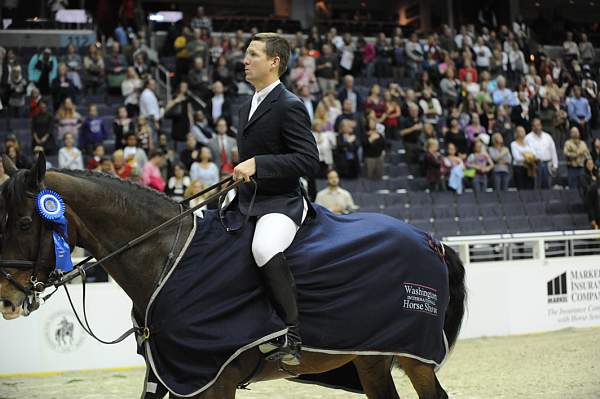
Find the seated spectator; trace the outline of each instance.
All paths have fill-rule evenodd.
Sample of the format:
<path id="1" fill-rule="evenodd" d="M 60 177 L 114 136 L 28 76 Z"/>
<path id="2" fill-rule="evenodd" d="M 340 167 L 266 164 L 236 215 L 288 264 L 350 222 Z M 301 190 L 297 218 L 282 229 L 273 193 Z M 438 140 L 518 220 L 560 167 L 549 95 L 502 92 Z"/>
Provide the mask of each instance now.
<path id="1" fill-rule="evenodd" d="M 130 131 L 133 132 L 134 128 L 133 120 L 128 116 L 127 109 L 123 106 L 118 106 L 115 119 L 113 121 L 113 131 L 115 143 L 115 149 L 120 149 L 124 147 L 125 143 L 124 138 Z"/>
<path id="2" fill-rule="evenodd" d="M 475 169 L 475 175 L 473 179 L 473 190 L 476 192 L 486 191 L 488 184 L 488 173 L 493 169 L 494 165 L 493 161 L 484 149 L 484 144 L 479 140 L 474 141 L 473 153 L 468 156 L 466 163 L 467 168 Z"/>
<path id="3" fill-rule="evenodd" d="M 212 85 L 212 96 L 208 102 L 207 101 L 207 106 L 205 111 L 210 123 L 216 122 L 221 117 L 225 118 L 229 125 L 231 116 L 231 105 L 229 99 L 226 98 L 224 92 L 224 87 L 222 81 L 215 81 Z"/>
<path id="4" fill-rule="evenodd" d="M 75 145 L 75 137 L 70 133 L 66 133 L 64 136 L 64 147 L 60 148 L 58 156 L 59 156 L 59 168 L 63 169 L 76 170 L 84 170 L 83 157 L 81 152 Z"/>
<path id="5" fill-rule="evenodd" d="M 335 132 L 324 130 L 324 124 L 315 120 L 312 125 L 312 130 L 317 146 L 319 154 L 320 170 L 319 177 L 325 177 L 328 171 L 334 168 L 334 162 L 333 151 L 336 145 L 336 137 Z"/>
<path id="6" fill-rule="evenodd" d="M 30 97 L 29 100 L 29 108 L 28 117 L 31 118 L 35 117 L 37 115 L 41 112 L 42 112 L 40 108 L 40 102 L 44 100 L 41 94 L 37 88 L 33 87 L 31 91 Z"/>
<path id="7" fill-rule="evenodd" d="M 138 77 L 143 79 L 147 76 L 152 72 L 145 52 L 139 52 L 134 55 L 132 65 Z"/>
<path id="8" fill-rule="evenodd" d="M 340 130 L 337 136 L 336 143 L 336 148 L 334 154 L 334 164 L 341 177 L 350 178 L 358 178 L 360 174 L 360 154 L 361 149 L 360 142 L 354 133 L 354 125 L 351 121 L 345 120 L 340 123 Z"/>
<path id="9" fill-rule="evenodd" d="M 202 182 L 204 186 L 209 187 L 217 183 L 218 183 L 220 174 L 218 168 L 214 162 L 212 162 L 212 157 L 210 149 L 207 147 L 201 147 L 199 154 L 199 158 L 197 161 L 193 162 L 190 171 L 190 178 L 193 180 L 198 180 Z"/>
<path id="10" fill-rule="evenodd" d="M 112 157 L 114 170 L 117 176 L 124 180 L 128 179 L 130 175 L 132 170 L 132 166 L 126 161 L 123 150 L 119 149 L 114 152 Z"/>
<path id="11" fill-rule="evenodd" d="M 588 100 L 584 97 L 582 97 L 581 87 L 575 86 L 573 89 L 573 95 L 567 99 L 567 107 L 569 120 L 573 126 L 577 126 L 579 130 L 582 140 L 586 141 L 588 138 L 589 123 L 591 119 L 591 109 Z"/>
<path id="12" fill-rule="evenodd" d="M 89 111 L 88 115 L 81 126 L 79 137 L 79 145 L 83 152 L 87 155 L 91 154 L 96 145 L 103 143 L 103 141 L 107 139 L 108 135 L 104 126 L 102 118 L 98 117 L 98 111 L 96 105 L 93 104 L 89 106 Z"/>
<path id="13" fill-rule="evenodd" d="M 599 228 L 598 223 L 600 220 L 596 217 L 594 208 L 593 199 L 597 194 L 589 192 L 592 190 L 597 189 L 597 185 L 599 180 L 598 169 L 595 165 L 592 159 L 587 159 L 585 164 L 584 171 L 580 177 L 578 182 L 579 192 L 589 219 L 594 229 Z"/>
<path id="14" fill-rule="evenodd" d="M 226 57 L 222 55 L 218 57 L 218 58 L 213 70 L 213 82 L 220 81 L 223 85 L 225 91 L 231 91 L 234 87 L 234 73 L 228 64 Z"/>
<path id="15" fill-rule="evenodd" d="M 166 194 L 174 200 L 178 202 L 182 201 L 185 197 L 185 193 L 188 188 L 191 184 L 191 180 L 189 176 L 186 175 L 186 171 L 182 163 L 176 163 L 173 167 L 173 175 L 168 181 L 165 191 Z"/>
<path id="16" fill-rule="evenodd" d="M 460 155 L 457 152 L 457 147 L 451 142 L 447 144 L 447 154 L 444 160 L 442 173 L 446 178 L 448 183 L 448 187 L 459 195 L 463 193 L 464 163 L 462 158 L 466 158 L 466 154 Z"/>
<path id="17" fill-rule="evenodd" d="M 160 172 L 160 168 L 165 162 L 165 157 L 161 150 L 154 150 L 150 152 L 148 159 L 143 168 L 142 175 L 142 183 L 143 185 L 154 189 L 158 191 L 163 192 L 165 189 L 166 184 Z"/>
<path id="18" fill-rule="evenodd" d="M 431 138 L 426 141 L 424 162 L 425 170 L 425 174 L 429 190 L 434 191 L 441 191 L 445 189 L 443 182 L 441 171 L 443 163 L 443 158 L 439 151 L 439 145 L 438 140 Z"/>
<path id="19" fill-rule="evenodd" d="M 536 172 L 536 159 L 532 148 L 525 142 L 526 132 L 523 126 L 518 126 L 515 130 L 515 139 L 511 144 L 511 151 L 513 159 L 513 171 L 514 181 L 517 189 L 533 189 L 534 179 Z"/>
<path id="20" fill-rule="evenodd" d="M 494 189 L 497 191 L 504 191 L 508 190 L 510 179 L 510 166 L 512 162 L 512 157 L 508 147 L 505 146 L 503 136 L 499 133 L 494 133 L 492 136 L 492 144 L 488 149 L 488 153 L 494 164 L 492 175 L 494 183 Z"/>
<path id="21" fill-rule="evenodd" d="M 133 67 L 128 67 L 126 71 L 126 75 L 124 79 L 121 84 L 121 93 L 124 98 L 124 104 L 127 110 L 127 114 L 131 117 L 137 116 L 139 112 L 139 98 L 141 90 L 142 90 L 143 84 L 136 71 Z"/>
<path id="22" fill-rule="evenodd" d="M 406 152 L 406 161 L 410 164 L 417 164 L 421 153 L 422 152 L 421 141 L 423 129 L 423 124 L 419 115 L 419 107 L 414 104 L 409 105 L 408 115 L 401 120 L 400 135 L 403 141 Z"/>
<path id="23" fill-rule="evenodd" d="M 186 142 L 186 146 L 179 154 L 179 159 L 183 164 L 186 170 L 190 170 L 193 163 L 198 161 L 200 156 L 199 149 L 200 147 L 194 136 L 192 134 L 188 134 Z"/>
<path id="24" fill-rule="evenodd" d="M 363 153 L 367 178 L 372 179 L 379 180 L 383 177 L 384 165 L 384 154 L 386 145 L 385 136 L 384 138 L 385 127 L 380 122 L 379 124 L 372 113 L 367 120 L 367 130 L 366 137 L 362 144 L 363 146 Z"/>
<path id="25" fill-rule="evenodd" d="M 188 188 L 185 190 L 184 197 L 187 198 L 191 197 L 203 191 L 206 187 L 200 181 L 196 180 L 192 180 Z M 207 198 L 209 194 L 207 193 L 203 195 L 195 198 L 189 201 L 189 207 L 192 208 L 196 206 L 202 202 Z M 206 205 L 194 211 L 195 215 L 199 217 L 203 217 L 203 211 L 207 209 Z"/>
<path id="26" fill-rule="evenodd" d="M 580 134 L 579 129 L 574 125 L 570 130 L 570 139 L 566 141 L 563 151 L 567 161 L 568 181 L 569 189 L 574 190 L 579 190 L 578 186 L 580 177 L 583 173 L 586 160 L 591 159 L 591 155 L 585 142 L 580 139 Z"/>
<path id="27" fill-rule="evenodd" d="M 68 77 L 68 67 L 63 63 L 58 64 L 57 77 L 51 83 L 51 90 L 53 102 L 53 106 L 55 110 L 59 107 L 66 98 L 70 98 L 75 100 L 76 89 L 72 81 Z"/>
<path id="28" fill-rule="evenodd" d="M 116 173 L 111 158 L 107 156 L 103 156 L 100 161 L 100 163 L 97 168 L 96 171 L 107 174 L 111 175 L 116 176 Z"/>
<path id="29" fill-rule="evenodd" d="M 62 57 L 61 62 L 67 66 L 68 70 L 67 75 L 68 79 L 72 82 L 76 90 L 80 90 L 83 88 L 79 72 L 82 68 L 83 64 L 81 56 L 77 53 L 77 49 L 73 43 L 72 43 L 67 46 L 67 53 Z"/>
<path id="30" fill-rule="evenodd" d="M 8 88 L 8 110 L 9 116 L 17 118 L 22 118 L 26 116 L 25 100 L 27 88 L 27 82 L 21 72 L 21 67 L 17 65 L 11 69 L 7 84 Z"/>
<path id="31" fill-rule="evenodd" d="M 385 110 L 381 118 L 380 122 L 384 124 L 385 128 L 386 137 L 391 139 L 395 139 L 397 135 L 397 131 L 399 124 L 399 119 L 401 115 L 401 109 L 398 103 L 393 98 L 390 90 L 384 90 L 384 98 Z"/>
<path id="32" fill-rule="evenodd" d="M 464 63 L 462 68 L 460 68 L 459 73 L 459 79 L 463 82 L 467 80 L 467 76 L 471 75 L 470 76 L 470 81 L 473 82 L 478 82 L 478 73 L 476 69 L 472 66 L 472 62 L 470 59 L 466 59 Z"/>
<path id="33" fill-rule="evenodd" d="M 132 171 L 140 172 L 143 168 L 148 160 L 146 152 L 142 149 L 138 147 L 138 142 L 136 134 L 132 132 L 125 135 L 125 141 L 126 145 L 123 149 L 123 154 L 126 162 L 131 165 Z"/>
<path id="34" fill-rule="evenodd" d="M 475 143 L 480 135 L 487 135 L 485 127 L 480 124 L 480 120 L 479 115 L 475 112 L 471 113 L 471 117 L 469 125 L 465 129 L 465 133 L 472 145 Z"/>
<path id="35" fill-rule="evenodd" d="M 330 170 L 327 175 L 327 188 L 324 189 L 318 192 L 316 198 L 315 203 L 326 208 L 330 211 L 337 214 L 346 214 L 351 212 L 357 208 L 353 201 L 351 194 L 346 190 L 340 187 L 338 173 L 334 170 Z"/>
<path id="36" fill-rule="evenodd" d="M 78 140 L 79 129 L 81 126 L 81 115 L 76 110 L 75 105 L 71 99 L 72 98 L 66 98 L 59 108 L 56 114 L 56 119 L 57 123 L 56 125 L 57 139 L 59 142 L 63 141 L 64 136 L 68 133 L 72 135 L 75 140 Z"/>
<path id="37" fill-rule="evenodd" d="M 421 108 L 423 113 L 423 121 L 426 123 L 430 123 L 436 127 L 443 113 L 441 105 L 438 99 L 432 96 L 432 92 L 429 90 L 423 90 L 423 98 L 418 102 Z"/>
<path id="38" fill-rule="evenodd" d="M 459 120 L 455 118 L 450 119 L 449 127 L 443 131 L 445 138 L 445 143 L 452 143 L 456 147 L 457 153 L 466 155 L 468 153 L 470 145 L 469 141 L 467 137 L 461 128 Z"/>
<path id="39" fill-rule="evenodd" d="M 194 137 L 199 144 L 203 145 L 207 145 L 210 139 L 216 134 L 210 125 L 208 120 L 207 120 L 203 111 L 198 109 L 194 114 L 194 122 L 190 130 L 190 132 Z"/>
<path id="40" fill-rule="evenodd" d="M 42 95 L 47 96 L 51 94 L 50 87 L 51 82 L 55 79 L 57 75 L 58 63 L 57 59 L 52 53 L 50 48 L 45 48 L 41 54 L 39 53 L 32 56 L 28 65 L 28 80 L 34 83 L 40 91 Z"/>
<path id="41" fill-rule="evenodd" d="M 516 96 L 513 91 L 506 87 L 506 79 L 501 75 L 496 78 L 497 88 L 492 93 L 492 100 L 496 106 L 503 105 L 509 107 L 516 106 L 518 103 Z"/>
<path id="42" fill-rule="evenodd" d="M 205 65 L 203 57 L 195 57 L 193 63 L 193 67 L 188 71 L 187 80 L 190 91 L 204 101 L 208 101 L 210 97 L 211 93 L 209 86 L 210 86 L 211 76 L 208 69 Z"/>
<path id="43" fill-rule="evenodd" d="M 152 130 L 149 125 L 148 121 L 143 116 L 138 116 L 136 121 L 135 132 L 138 141 L 138 145 L 148 154 L 155 148 Z"/>
<path id="44" fill-rule="evenodd" d="M 542 126 L 539 118 L 534 118 L 532 122 L 532 131 L 526 136 L 525 141 L 532 150 L 537 160 L 537 170 L 535 180 L 535 189 L 543 188 L 548 189 L 552 187 L 552 178 L 556 173 L 558 169 L 558 160 L 556 148 L 554 141 L 548 133 L 542 131 Z"/>
<path id="45" fill-rule="evenodd" d="M 86 169 L 89 170 L 98 170 L 102 161 L 105 156 L 105 149 L 103 145 L 101 144 L 97 144 L 94 149 L 92 157 L 90 158 L 86 164 Z"/>
<path id="46" fill-rule="evenodd" d="M 234 166 L 238 161 L 238 153 L 236 140 L 227 134 L 229 130 L 227 120 L 224 118 L 220 118 L 216 121 L 215 128 L 216 134 L 213 138 L 209 140 L 208 145 L 212 154 L 212 158 L 222 175 L 230 175 L 233 171 Z"/>
<path id="47" fill-rule="evenodd" d="M 43 147 L 45 153 L 49 155 L 55 155 L 57 150 L 56 146 L 56 142 L 54 138 L 54 118 L 48 111 L 47 101 L 41 100 L 39 104 L 39 113 L 32 118 L 31 126 L 32 132 L 32 148 L 38 146 Z"/>
<path id="48" fill-rule="evenodd" d="M 85 73 L 85 86 L 87 91 L 92 94 L 96 94 L 101 86 L 103 86 L 105 71 L 104 60 L 101 53 L 96 44 L 93 44 L 88 47 L 88 54 L 84 55 L 83 65 Z"/>
<path id="49" fill-rule="evenodd" d="M 105 61 L 104 61 L 106 72 L 108 90 L 112 92 L 120 92 L 122 83 L 126 75 L 127 62 L 125 57 L 122 53 L 120 44 L 115 40 L 112 45 L 110 53 L 105 56 Z"/>

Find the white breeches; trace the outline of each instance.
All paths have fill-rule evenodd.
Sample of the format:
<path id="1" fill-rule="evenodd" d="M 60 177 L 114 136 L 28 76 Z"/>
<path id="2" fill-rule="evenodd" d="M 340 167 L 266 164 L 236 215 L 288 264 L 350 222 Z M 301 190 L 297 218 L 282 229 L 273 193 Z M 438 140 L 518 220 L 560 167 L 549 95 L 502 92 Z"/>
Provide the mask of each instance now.
<path id="1" fill-rule="evenodd" d="M 252 243 L 252 251 L 255 261 L 259 267 L 263 266 L 277 254 L 286 250 L 291 244 L 299 228 L 292 219 L 285 215 L 280 213 L 270 213 L 260 217 L 257 221 Z M 302 218 L 304 222 L 308 209 L 306 200 L 304 200 L 304 208 Z"/>

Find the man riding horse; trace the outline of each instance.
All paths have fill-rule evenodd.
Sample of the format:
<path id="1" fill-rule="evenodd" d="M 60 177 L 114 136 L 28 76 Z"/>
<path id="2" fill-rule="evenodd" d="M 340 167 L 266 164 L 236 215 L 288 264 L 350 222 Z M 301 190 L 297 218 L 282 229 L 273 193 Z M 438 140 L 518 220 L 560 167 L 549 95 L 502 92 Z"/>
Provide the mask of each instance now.
<path id="1" fill-rule="evenodd" d="M 252 176 L 256 180 L 257 188 L 254 204 L 250 206 L 255 189 L 249 184 L 239 186 L 239 206 L 242 213 L 258 217 L 252 243 L 252 252 L 277 313 L 286 324 L 288 331 L 286 336 L 274 343 L 267 355 L 270 360 L 281 359 L 284 364 L 298 365 L 301 343 L 298 321 L 298 313 L 294 279 L 283 253 L 291 244 L 300 226 L 305 220 L 310 206 L 298 179 L 303 176 L 311 177 L 317 174 L 319 169 L 318 149 L 310 128 L 310 120 L 307 110 L 299 98 L 284 87 L 278 78 L 285 72 L 290 55 L 290 47 L 286 39 L 275 33 L 261 33 L 254 35 L 247 49 L 244 60 L 246 80 L 254 86 L 256 91 L 251 100 L 241 107 L 239 116 L 238 147 L 241 162 L 233 170 L 233 179 L 249 181 Z"/>

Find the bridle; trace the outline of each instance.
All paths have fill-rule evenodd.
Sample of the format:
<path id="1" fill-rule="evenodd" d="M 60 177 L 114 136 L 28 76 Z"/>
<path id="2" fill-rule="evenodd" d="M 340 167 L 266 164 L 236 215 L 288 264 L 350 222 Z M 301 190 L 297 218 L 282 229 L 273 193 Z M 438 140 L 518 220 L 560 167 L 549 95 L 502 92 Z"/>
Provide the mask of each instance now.
<path id="1" fill-rule="evenodd" d="M 42 237 L 38 249 L 38 256 L 36 261 L 26 260 L 0 260 L 0 276 L 4 277 L 11 285 L 25 295 L 26 299 L 23 305 L 24 315 L 26 316 L 39 307 L 41 303 L 51 297 L 61 286 L 65 288 L 69 301 L 77 319 L 84 330 L 93 337 L 102 343 L 111 344 L 120 342 L 133 332 L 146 336 L 147 328 L 134 327 L 115 340 L 110 342 L 102 341 L 94 335 L 89 327 L 85 307 L 85 280 L 88 272 L 137 245 L 177 222 L 179 222 L 179 228 L 164 269 L 168 267 L 173 257 L 173 252 L 178 240 L 182 222 L 184 218 L 218 198 L 219 207 L 222 203 L 222 198 L 229 191 L 236 188 L 243 183 L 242 179 L 234 182 L 233 177 L 229 177 L 179 202 L 180 208 L 179 214 L 158 225 L 106 255 L 90 265 L 93 256 L 89 256 L 73 266 L 73 270 L 65 274 L 48 260 L 42 259 Z M 84 317 L 87 327 L 82 323 L 74 307 L 67 289 L 67 284 L 77 277 L 82 277 L 84 294 Z M 6 268 L 27 271 L 31 270 L 31 275 L 28 286 L 24 286 L 11 274 L 4 269 Z M 183 210 L 184 205 L 195 199 L 214 190 L 218 190 L 201 202 L 190 208 Z M 23 216 L 17 220 L 17 225 L 21 226 L 22 231 L 27 224 L 31 227 L 33 220 L 32 216 Z M 44 282 L 37 279 L 40 268 L 46 266 L 48 273 L 48 280 Z M 224 220 L 224 214 L 219 208 L 219 217 L 227 232 L 238 230 L 228 228 Z M 252 179 L 254 186 L 254 194 L 250 203 L 250 209 L 252 209 L 257 191 L 257 182 Z M 54 291 L 40 299 L 41 293 L 48 287 L 55 287 Z M 26 192 L 27 198 L 36 198 L 39 192 Z M 52 230 L 47 227 L 40 229 L 40 235 L 42 236 Z M 50 223 L 39 216 L 44 227 Z M 159 275 L 164 276 L 164 270 Z M 37 214 L 34 209 L 33 214 Z"/>

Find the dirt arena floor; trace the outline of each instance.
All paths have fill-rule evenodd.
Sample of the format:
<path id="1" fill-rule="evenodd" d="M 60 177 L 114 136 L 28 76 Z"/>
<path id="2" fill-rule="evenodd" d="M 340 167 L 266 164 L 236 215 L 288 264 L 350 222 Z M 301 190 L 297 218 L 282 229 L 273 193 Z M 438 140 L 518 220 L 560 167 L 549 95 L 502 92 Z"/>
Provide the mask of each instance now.
<path id="1" fill-rule="evenodd" d="M 440 381 L 452 398 L 468 399 L 493 398 L 600 399 L 600 327 L 582 329 L 569 329 L 551 333 L 510 337 L 473 339 L 459 341 L 449 360 L 439 372 Z M 0 399 L 114 399 L 139 398 L 144 370 L 135 369 L 127 371 L 75 372 L 43 377 L 13 377 L 0 379 Z M 329 389 L 281 380 L 250 385 L 250 390 L 238 391 L 237 397 L 242 399 L 277 398 L 296 399 L 347 398 L 359 398 L 364 396 Z M 398 391 L 403 399 L 416 398 L 416 394 L 401 371 L 394 371 L 394 377 Z"/>

